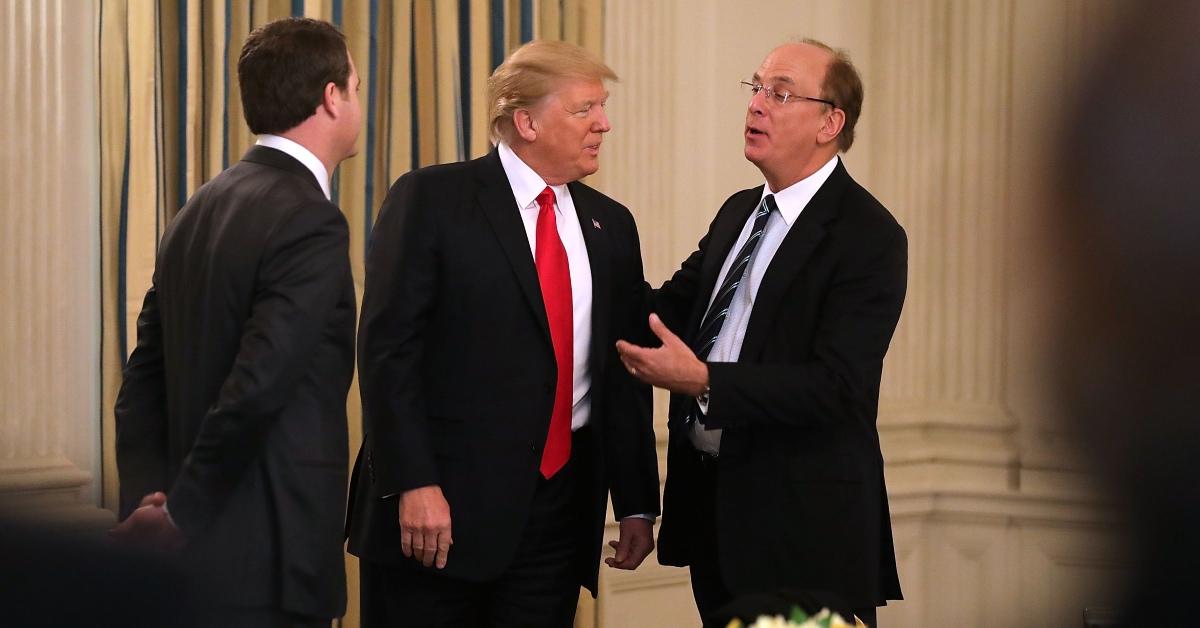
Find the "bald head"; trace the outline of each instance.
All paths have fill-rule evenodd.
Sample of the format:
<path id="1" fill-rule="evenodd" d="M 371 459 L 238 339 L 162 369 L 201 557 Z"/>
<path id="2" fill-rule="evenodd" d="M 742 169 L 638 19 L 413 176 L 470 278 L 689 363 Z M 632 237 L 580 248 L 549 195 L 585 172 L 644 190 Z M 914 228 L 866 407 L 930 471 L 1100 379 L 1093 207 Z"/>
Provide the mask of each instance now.
<path id="1" fill-rule="evenodd" d="M 814 40 L 782 44 L 769 53 L 752 77 L 752 82 L 764 86 L 777 96 L 785 93 L 791 96 L 781 103 L 779 97 L 771 98 L 765 90 L 753 96 L 748 104 L 745 134 L 745 156 L 762 171 L 773 191 L 778 191 L 810 175 L 835 156 L 839 150 L 848 150 L 853 140 L 853 128 L 861 108 L 862 88 L 856 72 L 844 54 Z"/>

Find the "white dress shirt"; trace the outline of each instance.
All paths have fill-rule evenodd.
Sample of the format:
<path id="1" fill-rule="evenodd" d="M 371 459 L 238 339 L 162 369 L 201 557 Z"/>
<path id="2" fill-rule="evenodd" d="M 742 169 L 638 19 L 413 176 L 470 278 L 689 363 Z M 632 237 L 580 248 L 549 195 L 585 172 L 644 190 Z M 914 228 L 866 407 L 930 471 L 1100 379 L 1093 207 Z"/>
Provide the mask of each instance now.
<path id="1" fill-rule="evenodd" d="M 810 176 L 778 192 L 770 190 L 769 184 L 764 185 L 762 198 L 772 193 L 779 211 L 770 213 L 764 231 L 747 269 L 743 281 L 739 284 L 720 332 L 707 358 L 707 362 L 737 362 L 758 290 L 774 255 L 803 210 L 832 173 L 838 162 L 837 155 Z M 734 261 L 735 256 L 750 236 L 756 212 L 751 212 L 738 238 L 726 257 L 708 303 L 710 307 L 717 296 L 717 292 Z M 693 425 L 691 440 L 698 450 L 715 455 L 719 453 L 721 429 L 705 429 L 699 421 Z M 701 412 L 707 413 L 708 403 L 700 403 Z"/>
<path id="2" fill-rule="evenodd" d="M 576 430 L 588 423 L 590 416 L 590 350 L 592 319 L 592 280 L 589 258 L 576 210 L 567 185 L 550 186 L 556 196 L 555 213 L 557 229 L 566 253 L 569 267 L 573 310 L 573 375 L 572 430 Z M 539 211 L 536 198 L 547 186 L 544 180 L 517 156 L 506 143 L 502 142 L 498 146 L 499 157 L 516 201 L 531 249 L 536 259 L 536 224 Z"/>
<path id="3" fill-rule="evenodd" d="M 285 137 L 269 134 L 260 134 L 256 144 L 276 149 L 282 151 L 295 159 L 305 166 L 316 178 L 326 198 L 331 200 L 330 178 L 323 163 L 310 151 L 302 145 Z"/>

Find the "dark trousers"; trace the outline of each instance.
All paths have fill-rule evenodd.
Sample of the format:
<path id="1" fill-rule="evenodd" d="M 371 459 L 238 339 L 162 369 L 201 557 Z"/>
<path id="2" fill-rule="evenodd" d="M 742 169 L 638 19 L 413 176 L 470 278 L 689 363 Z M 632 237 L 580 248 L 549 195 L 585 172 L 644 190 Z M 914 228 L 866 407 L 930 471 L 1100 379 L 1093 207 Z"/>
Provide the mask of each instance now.
<path id="1" fill-rule="evenodd" d="M 698 610 L 706 625 L 710 623 L 707 619 L 735 599 L 721 573 L 718 557 L 718 535 L 716 529 L 716 458 L 693 452 L 698 462 L 696 509 L 693 514 L 690 553 L 691 561 L 690 570 L 692 591 Z M 853 608 L 853 614 L 871 628 L 877 628 L 875 607 Z"/>
<path id="2" fill-rule="evenodd" d="M 328 618 L 318 618 L 288 613 L 278 609 L 264 608 L 232 608 L 214 612 L 209 622 L 202 622 L 202 625 L 226 628 L 328 628 L 332 625 L 332 620 Z"/>
<path id="3" fill-rule="evenodd" d="M 580 588 L 581 559 L 578 549 L 587 492 L 581 485 L 589 476 L 590 444 L 587 440 L 587 427 L 573 436 L 571 460 L 549 480 L 539 477 L 528 519 L 513 562 L 499 578 L 484 582 L 467 582 L 415 567 L 386 565 L 360 561 L 362 622 L 363 628 L 488 626 L 492 627 L 569 628 L 573 624 Z"/>

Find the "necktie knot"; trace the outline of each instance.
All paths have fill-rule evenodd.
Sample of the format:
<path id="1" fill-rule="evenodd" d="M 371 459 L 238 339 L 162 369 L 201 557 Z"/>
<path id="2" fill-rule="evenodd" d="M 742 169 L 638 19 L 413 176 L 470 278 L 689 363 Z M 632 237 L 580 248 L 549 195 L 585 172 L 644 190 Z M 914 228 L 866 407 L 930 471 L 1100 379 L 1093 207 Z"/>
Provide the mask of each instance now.
<path id="1" fill-rule="evenodd" d="M 543 191 L 538 194 L 536 201 L 541 211 L 552 211 L 556 200 L 554 192 L 550 187 L 546 187 Z"/>

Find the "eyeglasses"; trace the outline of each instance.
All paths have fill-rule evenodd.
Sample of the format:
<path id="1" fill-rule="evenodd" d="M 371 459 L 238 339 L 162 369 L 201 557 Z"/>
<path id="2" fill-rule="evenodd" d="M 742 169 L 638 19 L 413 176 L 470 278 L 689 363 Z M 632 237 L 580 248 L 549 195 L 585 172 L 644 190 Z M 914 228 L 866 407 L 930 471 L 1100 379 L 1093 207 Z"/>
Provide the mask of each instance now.
<path id="1" fill-rule="evenodd" d="M 785 91 L 777 91 L 760 83 L 753 83 L 741 80 L 740 84 L 745 87 L 754 95 L 763 92 L 768 100 L 768 102 L 773 102 L 782 105 L 797 99 L 822 103 L 832 107 L 836 108 L 835 102 L 819 98 L 795 95 Z"/>

